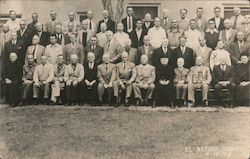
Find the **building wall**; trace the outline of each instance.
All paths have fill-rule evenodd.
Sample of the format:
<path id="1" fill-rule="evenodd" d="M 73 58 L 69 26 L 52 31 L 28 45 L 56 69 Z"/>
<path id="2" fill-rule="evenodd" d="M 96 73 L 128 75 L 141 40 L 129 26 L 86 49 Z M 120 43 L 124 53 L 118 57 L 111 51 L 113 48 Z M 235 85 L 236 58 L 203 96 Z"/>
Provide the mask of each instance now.
<path id="1" fill-rule="evenodd" d="M 98 20 L 101 19 L 101 12 L 103 9 L 102 0 L 0 0 L 0 14 L 8 13 L 12 9 L 16 9 L 17 13 L 21 13 L 27 21 L 31 21 L 31 13 L 36 11 L 39 15 L 39 21 L 46 22 L 49 18 L 49 14 L 50 10 L 54 10 L 58 12 L 58 19 L 61 21 L 67 19 L 67 12 L 72 10 L 77 11 L 84 11 L 91 10 L 95 13 L 94 20 Z M 160 14 L 163 8 L 168 8 L 170 11 L 170 16 L 174 18 L 179 18 L 179 10 L 182 8 L 187 8 L 189 12 L 188 13 L 188 19 L 195 17 L 195 11 L 197 7 L 204 7 L 204 13 L 205 17 L 209 18 L 213 16 L 213 9 L 216 5 L 222 8 L 227 5 L 232 6 L 249 6 L 249 0 L 222 0 L 218 1 L 214 0 L 171 0 L 125 0 L 124 7 L 125 8 L 130 5 L 151 4 L 159 4 L 159 9 L 158 13 Z M 116 4 L 117 0 L 112 0 L 113 10 L 115 14 L 116 11 Z M 124 10 L 124 17 L 126 13 Z"/>

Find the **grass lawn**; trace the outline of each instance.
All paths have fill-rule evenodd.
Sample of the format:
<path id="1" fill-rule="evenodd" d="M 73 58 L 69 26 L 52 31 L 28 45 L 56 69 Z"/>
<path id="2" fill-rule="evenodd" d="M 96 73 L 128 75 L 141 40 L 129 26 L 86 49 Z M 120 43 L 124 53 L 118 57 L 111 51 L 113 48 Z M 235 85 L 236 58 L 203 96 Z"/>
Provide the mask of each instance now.
<path id="1" fill-rule="evenodd" d="M 2 105 L 0 108 L 0 158 L 3 159 L 247 159 L 250 155 L 250 107 L 226 108 L 183 108 L 172 110 L 168 108 L 155 108 L 155 109 L 143 107 L 138 108 L 132 107 L 127 108 L 123 107 L 114 108 L 112 107 L 97 107 L 75 106 L 71 107 L 55 106 L 29 106 L 12 108 Z"/>

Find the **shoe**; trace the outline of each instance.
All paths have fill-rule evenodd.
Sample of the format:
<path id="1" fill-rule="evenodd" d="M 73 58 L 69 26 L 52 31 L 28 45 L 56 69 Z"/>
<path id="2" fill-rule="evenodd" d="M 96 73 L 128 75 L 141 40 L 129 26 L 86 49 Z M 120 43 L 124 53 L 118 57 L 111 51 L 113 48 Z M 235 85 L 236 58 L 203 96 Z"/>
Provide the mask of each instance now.
<path id="1" fill-rule="evenodd" d="M 152 103 L 152 107 L 151 105 L 152 108 L 156 108 L 156 102 L 154 100 Z"/>
<path id="2" fill-rule="evenodd" d="M 208 101 L 206 100 L 204 100 L 202 104 L 203 108 L 205 106 L 208 106 Z"/>
<path id="3" fill-rule="evenodd" d="M 191 101 L 189 102 L 187 102 L 187 107 L 193 107 L 194 105 L 195 104 Z"/>
<path id="4" fill-rule="evenodd" d="M 125 107 L 128 107 L 129 105 L 129 100 L 127 99 L 125 99 Z"/>
<path id="5" fill-rule="evenodd" d="M 136 106 L 139 106 L 140 104 L 140 100 L 138 99 L 136 99 Z"/>

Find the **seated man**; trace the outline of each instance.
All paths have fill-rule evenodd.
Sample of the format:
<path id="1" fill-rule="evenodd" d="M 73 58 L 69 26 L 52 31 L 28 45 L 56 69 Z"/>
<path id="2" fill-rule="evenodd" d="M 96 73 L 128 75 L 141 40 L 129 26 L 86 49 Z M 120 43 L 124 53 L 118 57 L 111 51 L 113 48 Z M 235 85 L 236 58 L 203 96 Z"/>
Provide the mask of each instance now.
<path id="1" fill-rule="evenodd" d="M 41 64 L 40 64 L 35 67 L 33 78 L 34 82 L 33 87 L 33 98 L 35 99 L 35 103 L 36 105 L 40 103 L 47 104 L 48 104 L 49 100 L 50 88 L 51 81 L 53 80 L 54 76 L 54 72 L 53 65 L 49 63 L 48 64 L 47 57 L 43 55 L 42 57 L 41 55 Z M 40 98 L 41 96 L 41 100 L 39 100 Z M 42 91 L 43 93 L 40 92 Z"/>
<path id="2" fill-rule="evenodd" d="M 26 63 L 23 67 L 23 74 L 22 81 L 23 79 L 22 90 L 22 105 L 28 104 L 28 103 L 32 98 L 32 96 L 33 92 L 32 94 L 33 82 L 33 76 L 36 65 L 35 61 L 34 60 L 34 56 L 32 54 L 28 54 L 30 55 L 27 55 L 27 65 Z"/>
<path id="3" fill-rule="evenodd" d="M 114 95 L 116 98 L 116 106 L 119 106 L 120 103 L 121 93 L 122 90 L 126 90 L 125 102 L 125 106 L 128 106 L 129 102 L 129 98 L 131 97 L 132 91 L 132 83 L 135 78 L 136 74 L 135 69 L 135 64 L 131 62 L 128 61 L 128 54 L 127 52 L 123 52 L 122 55 L 122 62 L 116 64 L 116 81 L 113 82 Z"/>
<path id="4" fill-rule="evenodd" d="M 136 66 L 135 68 L 136 72 L 136 78 L 134 83 L 133 84 L 133 88 L 135 97 L 137 101 L 136 102 L 137 107 L 140 103 L 140 105 L 144 104 L 148 105 L 148 101 L 151 100 L 152 100 L 152 95 L 155 87 L 154 83 L 155 79 L 155 67 L 151 65 L 148 64 L 148 59 L 147 55 L 142 55 L 141 58 L 141 64 Z M 146 97 L 143 98 L 142 96 L 141 89 L 147 90 L 146 91 Z"/>
<path id="5" fill-rule="evenodd" d="M 64 87 L 65 89 L 64 74 L 66 65 L 64 63 L 64 56 L 62 55 L 58 55 L 57 63 L 58 64 L 54 65 L 54 78 L 52 82 L 51 89 L 51 104 L 57 104 L 61 105 L 64 98 Z"/>
<path id="6" fill-rule="evenodd" d="M 84 81 L 82 91 L 83 92 L 82 97 L 83 98 L 92 105 L 94 105 L 96 104 L 97 96 L 97 87 L 98 83 L 97 76 L 97 64 L 95 62 L 95 54 L 93 52 L 89 52 L 87 55 L 87 61 L 84 65 Z"/>
<path id="7" fill-rule="evenodd" d="M 220 60 L 220 65 L 216 65 L 213 70 L 212 75 L 214 84 L 215 96 L 217 100 L 217 104 L 220 105 L 224 105 L 223 101 L 222 100 L 222 89 L 225 88 L 229 88 L 229 89 L 231 96 L 232 101 L 233 99 L 233 103 L 234 103 L 236 87 L 236 85 L 234 82 L 234 72 L 232 67 L 226 64 L 226 58 L 224 57 L 220 57 L 219 62 Z"/>
<path id="8" fill-rule="evenodd" d="M 108 101 L 110 105 L 111 103 L 111 99 L 113 95 L 113 84 L 112 84 L 116 77 L 115 66 L 115 64 L 110 63 L 110 58 L 109 54 L 104 54 L 102 58 L 103 62 L 102 64 L 98 65 L 97 76 L 99 80 L 98 89 L 99 100 L 99 104 L 102 105 L 103 100 L 103 96 L 105 91 L 106 90 L 108 94 Z"/>
<path id="9" fill-rule="evenodd" d="M 209 89 L 209 85 L 212 79 L 211 76 L 210 70 L 207 66 L 203 66 L 202 64 L 203 60 L 201 56 L 200 58 L 199 55 L 196 59 L 196 65 L 190 68 L 190 71 L 188 75 L 188 99 L 189 101 L 188 106 L 191 107 L 194 105 L 195 101 L 195 92 L 197 88 L 203 89 L 202 90 L 202 97 L 203 105 L 207 106 L 208 104 L 207 98 Z"/>
<path id="10" fill-rule="evenodd" d="M 169 64 L 169 60 L 168 58 L 163 56 L 164 57 L 160 58 L 160 63 L 161 63 L 156 69 L 156 84 L 155 95 L 156 105 L 160 105 L 164 106 L 169 105 L 173 106 L 174 92 L 173 94 L 174 89 L 173 87 L 174 71 L 173 67 Z"/>
<path id="11" fill-rule="evenodd" d="M 71 63 L 65 67 L 64 78 L 64 80 L 66 84 L 65 88 L 66 92 L 66 104 L 64 104 L 68 106 L 71 105 L 75 105 L 78 101 L 79 103 L 79 94 L 80 88 L 79 88 L 84 77 L 84 70 L 83 65 L 78 62 L 78 57 L 76 54 L 72 54 L 70 55 Z"/>
<path id="12" fill-rule="evenodd" d="M 236 70 L 237 74 L 237 80 L 238 88 L 237 93 L 238 97 L 239 105 L 245 105 L 249 106 L 250 104 L 250 87 L 249 70 L 249 55 L 247 54 L 242 54 L 240 60 L 241 58 L 241 64 L 238 65 Z"/>
<path id="13" fill-rule="evenodd" d="M 19 103 L 19 93 L 20 89 L 19 88 L 21 84 L 22 80 L 22 69 L 21 65 L 17 62 L 17 57 L 16 53 L 11 52 L 9 56 L 10 61 L 8 62 L 7 63 L 5 68 L 4 66 L 4 71 L 3 78 L 6 85 L 6 99 L 7 103 L 11 105 L 11 107 L 14 107 L 18 105 Z"/>
<path id="14" fill-rule="evenodd" d="M 184 59 L 181 57 L 177 59 L 177 65 L 178 67 L 174 69 L 175 76 L 174 81 L 176 92 L 176 101 L 178 106 L 184 106 L 186 102 L 187 82 L 188 84 L 187 78 L 188 72 L 189 74 L 189 69 L 183 67 L 184 65 Z"/>

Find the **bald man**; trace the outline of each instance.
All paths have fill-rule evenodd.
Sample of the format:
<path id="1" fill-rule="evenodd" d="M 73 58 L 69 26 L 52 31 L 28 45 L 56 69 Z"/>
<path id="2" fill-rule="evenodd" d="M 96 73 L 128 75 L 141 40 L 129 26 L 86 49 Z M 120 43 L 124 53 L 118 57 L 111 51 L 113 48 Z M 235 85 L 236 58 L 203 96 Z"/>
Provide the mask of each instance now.
<path id="1" fill-rule="evenodd" d="M 78 33 L 78 37 L 77 35 L 78 41 L 78 43 L 82 44 L 84 48 L 86 48 L 91 37 L 94 36 L 94 32 L 90 30 L 88 30 L 88 22 L 87 20 L 83 20 L 82 23 L 82 28 Z"/>
<path id="2" fill-rule="evenodd" d="M 153 51 L 154 49 L 150 43 L 150 39 L 148 35 L 146 35 L 145 37 L 144 35 L 143 44 L 143 45 L 139 47 L 138 46 L 137 52 L 137 56 L 139 60 L 141 57 L 141 55 L 145 55 L 144 54 L 148 56 L 149 60 L 148 58 L 148 63 L 151 64 L 152 64 L 152 57 Z"/>
<path id="3" fill-rule="evenodd" d="M 148 30 L 154 26 L 154 20 L 152 18 L 150 13 L 146 13 L 144 17 L 144 21 L 142 27 L 146 32 L 147 35 L 148 31 Z"/>
<path id="4" fill-rule="evenodd" d="M 115 23 L 109 16 L 109 12 L 106 10 L 105 9 L 102 13 L 103 17 L 103 19 L 98 22 L 97 31 L 97 33 L 100 32 L 100 27 L 101 23 L 105 22 L 107 25 L 107 30 L 111 30 L 114 34 L 115 30 Z"/>

